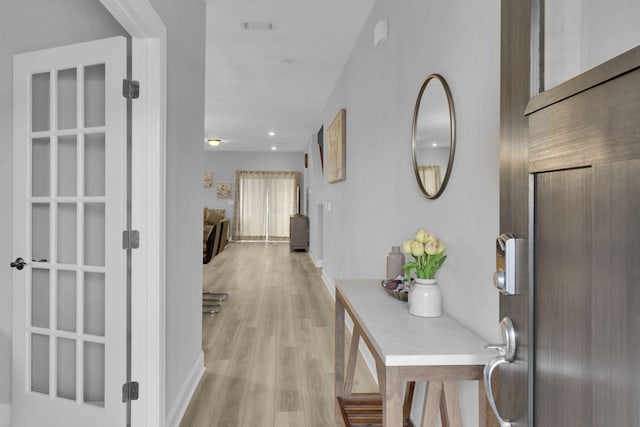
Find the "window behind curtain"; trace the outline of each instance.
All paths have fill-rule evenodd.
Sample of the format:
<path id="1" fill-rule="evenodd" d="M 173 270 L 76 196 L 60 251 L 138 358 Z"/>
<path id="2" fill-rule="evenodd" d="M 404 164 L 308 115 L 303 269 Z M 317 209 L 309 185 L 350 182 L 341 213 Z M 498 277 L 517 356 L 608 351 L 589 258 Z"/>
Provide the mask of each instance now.
<path id="1" fill-rule="evenodd" d="M 293 172 L 240 171 L 236 171 L 236 185 L 233 239 L 238 240 L 289 240 L 289 217 L 297 212 L 297 193 L 299 186 L 299 172 Z"/>

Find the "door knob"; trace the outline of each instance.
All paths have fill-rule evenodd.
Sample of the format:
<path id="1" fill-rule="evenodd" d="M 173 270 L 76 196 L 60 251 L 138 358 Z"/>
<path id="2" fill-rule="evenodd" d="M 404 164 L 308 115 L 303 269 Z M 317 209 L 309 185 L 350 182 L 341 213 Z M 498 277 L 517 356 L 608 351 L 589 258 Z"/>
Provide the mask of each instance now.
<path id="1" fill-rule="evenodd" d="M 502 292 L 502 291 L 506 291 L 506 275 L 505 271 L 501 270 L 497 270 L 493 275 L 493 280 L 494 286 Z"/>
<path id="2" fill-rule="evenodd" d="M 485 390 L 489 403 L 501 427 L 512 427 L 512 422 L 503 418 L 499 412 L 496 404 L 491 381 L 494 370 L 500 365 L 510 363 L 515 360 L 516 344 L 516 339 L 514 326 L 512 320 L 508 317 L 504 317 L 500 323 L 501 335 L 501 344 L 490 344 L 484 347 L 497 350 L 500 354 L 493 359 L 485 366 L 483 375 Z"/>
<path id="3" fill-rule="evenodd" d="M 18 270 L 22 270 L 26 264 L 26 263 L 23 258 L 19 257 L 14 260 L 16 261 L 10 263 L 10 265 L 12 268 L 16 268 Z"/>

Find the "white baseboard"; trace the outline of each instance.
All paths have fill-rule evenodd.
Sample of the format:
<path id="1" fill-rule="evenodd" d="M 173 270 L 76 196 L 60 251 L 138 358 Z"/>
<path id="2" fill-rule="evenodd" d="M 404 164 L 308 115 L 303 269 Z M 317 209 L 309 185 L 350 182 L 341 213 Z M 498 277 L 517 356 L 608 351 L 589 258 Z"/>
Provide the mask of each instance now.
<path id="1" fill-rule="evenodd" d="M 308 253 L 310 257 L 316 268 L 322 268 L 323 266 L 323 260 L 321 259 L 317 259 L 311 250 L 309 250 Z"/>
<path id="2" fill-rule="evenodd" d="M 361 338 L 359 345 L 359 349 L 364 361 L 372 376 L 377 383 L 378 379 L 376 366 L 374 357 L 372 355 L 363 340 Z M 326 274 L 326 270 L 323 270 L 322 274 L 322 278 L 329 293 L 333 300 L 335 301 L 335 284 L 331 278 Z M 345 323 L 348 329 L 352 334 L 353 330 L 353 323 L 347 314 L 345 317 Z"/>
<path id="3" fill-rule="evenodd" d="M 205 371 L 204 362 L 204 354 L 202 350 L 189 375 L 183 385 L 167 417 L 166 427 L 178 427 L 183 417 L 197 387 Z"/>
<path id="4" fill-rule="evenodd" d="M 5 404 L 0 404 L 0 427 L 10 427 L 11 425 L 11 404 L 7 403 Z"/>
<path id="5" fill-rule="evenodd" d="M 331 278 L 328 275 L 325 269 L 323 269 L 322 272 L 322 276 L 321 276 L 326 287 L 333 300 L 335 301 L 335 284 Z"/>

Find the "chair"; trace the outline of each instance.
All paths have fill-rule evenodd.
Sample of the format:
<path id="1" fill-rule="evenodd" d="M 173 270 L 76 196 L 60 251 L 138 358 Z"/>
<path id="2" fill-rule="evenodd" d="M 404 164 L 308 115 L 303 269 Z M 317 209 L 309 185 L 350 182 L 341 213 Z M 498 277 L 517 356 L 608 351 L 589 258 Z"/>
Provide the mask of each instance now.
<path id="1" fill-rule="evenodd" d="M 214 292 L 203 290 L 202 304 L 203 310 L 203 314 L 215 314 L 219 313 L 222 309 L 222 303 L 230 298 L 229 294 L 225 292 Z"/>
<path id="2" fill-rule="evenodd" d="M 210 225 L 209 227 L 205 226 L 204 231 L 203 257 L 203 264 L 208 264 L 214 255 L 214 247 L 216 232 L 219 227 L 216 225 Z"/>
<path id="3" fill-rule="evenodd" d="M 223 218 L 215 224 L 205 224 L 204 229 L 205 237 L 203 251 L 203 264 L 207 264 L 211 259 L 224 250 L 225 247 L 228 242 L 228 235 L 229 219 Z"/>
<path id="4" fill-rule="evenodd" d="M 228 243 L 229 221 L 228 219 L 224 219 L 219 222 L 220 227 L 219 246 L 217 252 L 218 253 L 222 252 Z"/>
<path id="5" fill-rule="evenodd" d="M 214 218 L 210 217 L 211 210 L 204 208 L 204 231 L 205 237 L 203 251 L 203 263 L 205 264 L 222 251 L 228 242 L 228 232 L 229 220 L 223 217 L 218 220 Z M 230 296 L 227 292 L 214 292 L 203 290 L 202 295 L 202 300 L 203 314 L 214 314 L 219 313 L 222 309 L 222 302 L 228 300 Z M 224 210 L 220 212 L 216 212 L 223 216 Z"/>

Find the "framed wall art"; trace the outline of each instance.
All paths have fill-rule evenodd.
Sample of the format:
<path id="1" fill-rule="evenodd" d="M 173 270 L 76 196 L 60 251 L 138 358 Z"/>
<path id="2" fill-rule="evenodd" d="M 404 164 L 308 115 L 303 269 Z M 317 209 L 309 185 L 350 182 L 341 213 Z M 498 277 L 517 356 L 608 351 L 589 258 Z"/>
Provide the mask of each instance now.
<path id="1" fill-rule="evenodd" d="M 203 186 L 206 188 L 208 188 L 212 187 L 213 177 L 212 172 L 204 172 L 203 182 Z"/>
<path id="2" fill-rule="evenodd" d="M 220 198 L 231 198 L 231 184 L 229 183 L 219 183 L 221 184 L 216 184 L 216 189 L 217 197 Z"/>
<path id="3" fill-rule="evenodd" d="M 323 144 L 324 138 L 324 126 L 321 126 L 321 127 L 316 135 L 316 140 L 318 145 L 319 153 L 319 157 L 321 168 L 322 173 L 324 176 L 324 142 Z"/>
<path id="4" fill-rule="evenodd" d="M 327 171 L 327 179 L 329 183 L 335 183 L 346 179 L 346 109 L 341 109 L 330 125 L 327 130 L 328 136 Z"/>

